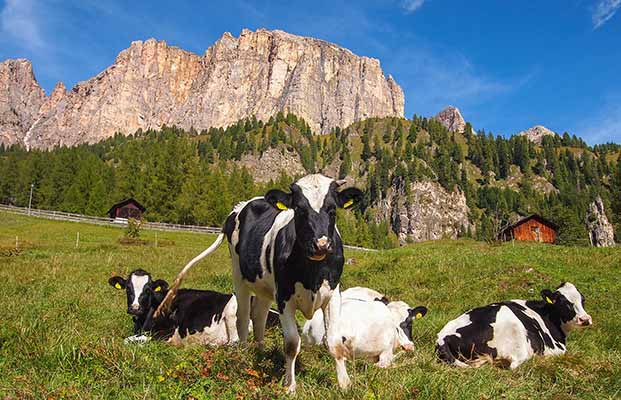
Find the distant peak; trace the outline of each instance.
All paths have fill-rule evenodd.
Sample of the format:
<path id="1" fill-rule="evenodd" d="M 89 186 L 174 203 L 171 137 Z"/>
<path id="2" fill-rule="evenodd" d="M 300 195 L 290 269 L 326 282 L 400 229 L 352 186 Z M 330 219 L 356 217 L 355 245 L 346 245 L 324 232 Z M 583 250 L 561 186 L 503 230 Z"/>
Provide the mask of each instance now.
<path id="1" fill-rule="evenodd" d="M 434 118 L 450 131 L 455 132 L 462 133 L 464 132 L 466 123 L 459 109 L 455 106 L 449 105 L 437 114 Z"/>
<path id="2" fill-rule="evenodd" d="M 524 131 L 518 133 L 519 136 L 524 136 L 532 142 L 540 145 L 544 136 L 557 135 L 555 132 L 549 129 L 542 125 L 536 125 Z"/>

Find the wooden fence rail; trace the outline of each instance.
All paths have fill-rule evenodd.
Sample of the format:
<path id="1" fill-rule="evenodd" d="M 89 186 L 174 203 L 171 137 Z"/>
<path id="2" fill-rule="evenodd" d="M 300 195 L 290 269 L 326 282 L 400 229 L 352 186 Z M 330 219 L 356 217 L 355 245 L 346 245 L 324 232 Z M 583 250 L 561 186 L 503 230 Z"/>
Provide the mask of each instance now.
<path id="1" fill-rule="evenodd" d="M 55 220 L 86 223 L 123 228 L 127 226 L 127 220 L 121 219 L 114 219 L 102 217 L 87 216 L 80 214 L 38 209 L 0 204 L 0 211 L 4 211 L 9 213 L 27 215 L 46 219 Z M 179 231 L 201 233 L 217 234 L 221 232 L 221 227 L 213 227 L 193 225 L 174 224 L 159 222 L 142 222 L 142 228 L 146 229 L 162 231 Z M 356 246 L 344 245 L 344 247 L 356 250 L 374 252 L 378 250 Z"/>

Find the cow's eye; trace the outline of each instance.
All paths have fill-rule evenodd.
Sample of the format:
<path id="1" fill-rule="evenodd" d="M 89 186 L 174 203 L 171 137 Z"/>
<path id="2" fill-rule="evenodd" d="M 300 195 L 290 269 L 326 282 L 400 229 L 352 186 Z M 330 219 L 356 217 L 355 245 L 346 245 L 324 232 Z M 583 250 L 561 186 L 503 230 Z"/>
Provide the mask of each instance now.
<path id="1" fill-rule="evenodd" d="M 335 217 L 336 215 L 336 209 L 332 209 L 328 211 L 329 216 L 331 217 Z"/>

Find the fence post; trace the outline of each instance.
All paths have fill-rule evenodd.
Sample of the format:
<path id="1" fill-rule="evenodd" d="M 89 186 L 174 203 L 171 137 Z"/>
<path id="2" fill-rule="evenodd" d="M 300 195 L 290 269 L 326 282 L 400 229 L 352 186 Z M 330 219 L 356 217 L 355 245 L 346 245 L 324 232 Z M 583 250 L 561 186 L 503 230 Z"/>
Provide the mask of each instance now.
<path id="1" fill-rule="evenodd" d="M 18 236 L 16 236 L 16 240 L 15 244 L 16 242 L 15 246 L 17 252 L 19 246 L 17 245 L 19 245 Z"/>
<path id="2" fill-rule="evenodd" d="M 76 248 L 80 247 L 79 246 L 80 233 L 78 232 L 77 231 L 76 244 Z"/>
<path id="3" fill-rule="evenodd" d="M 155 247 L 159 246 L 158 245 L 158 231 L 155 231 Z"/>

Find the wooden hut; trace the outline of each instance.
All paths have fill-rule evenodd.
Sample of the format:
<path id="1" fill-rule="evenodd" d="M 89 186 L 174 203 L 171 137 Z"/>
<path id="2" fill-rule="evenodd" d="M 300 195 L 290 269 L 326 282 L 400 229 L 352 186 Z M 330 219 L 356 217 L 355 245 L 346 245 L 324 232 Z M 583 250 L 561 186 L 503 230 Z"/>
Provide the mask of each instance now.
<path id="1" fill-rule="evenodd" d="M 140 220 L 142 218 L 142 214 L 145 212 L 145 208 L 138 202 L 134 198 L 130 198 L 113 205 L 107 213 L 111 219 L 122 218 L 127 219 L 132 218 Z"/>
<path id="2" fill-rule="evenodd" d="M 536 214 L 532 214 L 519 220 L 512 224 L 505 226 L 499 233 L 499 239 L 507 241 L 511 240 L 528 241 L 533 241 L 545 243 L 554 243 L 557 236 L 557 225 L 550 221 Z"/>

